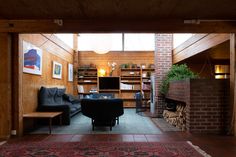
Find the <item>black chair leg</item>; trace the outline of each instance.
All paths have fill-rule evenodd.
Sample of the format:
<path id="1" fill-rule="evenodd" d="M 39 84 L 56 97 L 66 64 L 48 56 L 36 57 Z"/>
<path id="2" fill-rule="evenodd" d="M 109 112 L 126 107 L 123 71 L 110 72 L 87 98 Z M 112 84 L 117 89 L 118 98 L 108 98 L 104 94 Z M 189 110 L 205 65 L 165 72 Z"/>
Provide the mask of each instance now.
<path id="1" fill-rule="evenodd" d="M 117 117 L 116 119 L 117 121 L 118 126 L 119 124 L 119 117 Z"/>
<path id="2" fill-rule="evenodd" d="M 94 120 L 92 118 L 92 129 L 94 132 Z"/>

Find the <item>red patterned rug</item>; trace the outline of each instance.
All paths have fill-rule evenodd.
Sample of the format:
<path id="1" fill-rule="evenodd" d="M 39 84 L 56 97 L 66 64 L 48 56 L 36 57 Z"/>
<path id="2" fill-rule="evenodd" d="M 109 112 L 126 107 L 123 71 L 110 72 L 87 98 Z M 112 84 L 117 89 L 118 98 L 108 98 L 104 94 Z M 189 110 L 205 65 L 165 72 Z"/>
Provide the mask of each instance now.
<path id="1" fill-rule="evenodd" d="M 0 157 L 21 157 L 25 156 L 30 157 L 201 157 L 203 156 L 192 147 L 190 143 L 184 142 L 19 142 L 15 143 L 6 143 L 0 146 Z"/>

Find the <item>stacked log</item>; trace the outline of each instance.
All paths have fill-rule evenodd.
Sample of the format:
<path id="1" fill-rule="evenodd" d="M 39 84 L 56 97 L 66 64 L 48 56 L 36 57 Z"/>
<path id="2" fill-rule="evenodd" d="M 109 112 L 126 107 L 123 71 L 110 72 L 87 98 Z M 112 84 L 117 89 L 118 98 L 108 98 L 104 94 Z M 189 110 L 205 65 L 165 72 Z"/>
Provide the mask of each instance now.
<path id="1" fill-rule="evenodd" d="M 176 109 L 176 111 L 174 111 L 164 110 L 163 115 L 164 119 L 169 123 L 174 126 L 179 128 L 180 129 L 184 131 L 186 128 L 186 109 L 185 104 L 177 104 Z"/>

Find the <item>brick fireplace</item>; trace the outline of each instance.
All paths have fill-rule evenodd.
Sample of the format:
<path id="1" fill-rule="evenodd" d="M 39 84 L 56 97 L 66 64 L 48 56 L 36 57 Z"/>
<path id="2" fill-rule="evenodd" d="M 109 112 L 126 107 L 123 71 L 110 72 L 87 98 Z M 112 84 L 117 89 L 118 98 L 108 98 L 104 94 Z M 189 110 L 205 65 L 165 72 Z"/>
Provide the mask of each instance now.
<path id="1" fill-rule="evenodd" d="M 167 97 L 169 99 L 185 102 L 186 104 L 186 130 L 191 132 L 212 133 L 218 134 L 220 133 L 224 133 L 228 131 L 229 127 L 229 110 L 230 104 L 229 99 L 230 101 L 229 94 L 229 80 L 201 79 L 189 79 L 184 81 L 175 81 L 170 83 L 169 90 Z"/>

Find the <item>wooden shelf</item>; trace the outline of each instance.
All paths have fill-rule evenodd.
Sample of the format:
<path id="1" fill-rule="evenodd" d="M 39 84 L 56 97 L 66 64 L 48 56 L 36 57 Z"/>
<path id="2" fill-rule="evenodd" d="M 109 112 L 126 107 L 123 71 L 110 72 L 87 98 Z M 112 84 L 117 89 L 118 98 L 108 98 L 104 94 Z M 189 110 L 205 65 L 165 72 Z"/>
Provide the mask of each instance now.
<path id="1" fill-rule="evenodd" d="M 142 69 L 142 71 L 155 71 L 155 69 L 153 68 L 146 68 Z"/>
<path id="2" fill-rule="evenodd" d="M 230 75 L 230 73 L 215 73 L 215 75 Z"/>
<path id="3" fill-rule="evenodd" d="M 121 89 L 121 92 L 140 92 L 140 90 L 132 89 Z"/>
<path id="4" fill-rule="evenodd" d="M 121 79 L 126 78 L 124 79 L 129 78 L 134 78 L 132 79 L 136 78 L 140 79 L 141 77 L 141 75 L 123 75 L 122 74 Z"/>
<path id="5" fill-rule="evenodd" d="M 121 71 L 140 71 L 140 68 L 121 68 Z"/>
<path id="6" fill-rule="evenodd" d="M 130 84 L 140 84 L 140 81 L 123 81 L 123 80 L 119 83 Z"/>
<path id="7" fill-rule="evenodd" d="M 148 89 L 143 89 L 143 92 L 150 92 L 152 90 Z"/>
<path id="8" fill-rule="evenodd" d="M 76 79 L 80 79 L 89 80 L 91 79 L 96 80 L 97 78 L 97 76 L 85 76 L 83 77 L 79 77 Z"/>
<path id="9" fill-rule="evenodd" d="M 97 84 L 97 82 L 92 82 L 94 81 L 89 82 L 85 82 L 79 81 L 78 84 Z"/>
<path id="10" fill-rule="evenodd" d="M 106 89 L 102 90 L 99 90 L 99 94 L 101 92 L 112 92 L 117 93 L 118 92 L 119 94 L 120 90 L 118 89 Z"/>
<path id="11" fill-rule="evenodd" d="M 141 82 L 145 84 L 150 84 L 152 82 L 146 81 Z"/>

